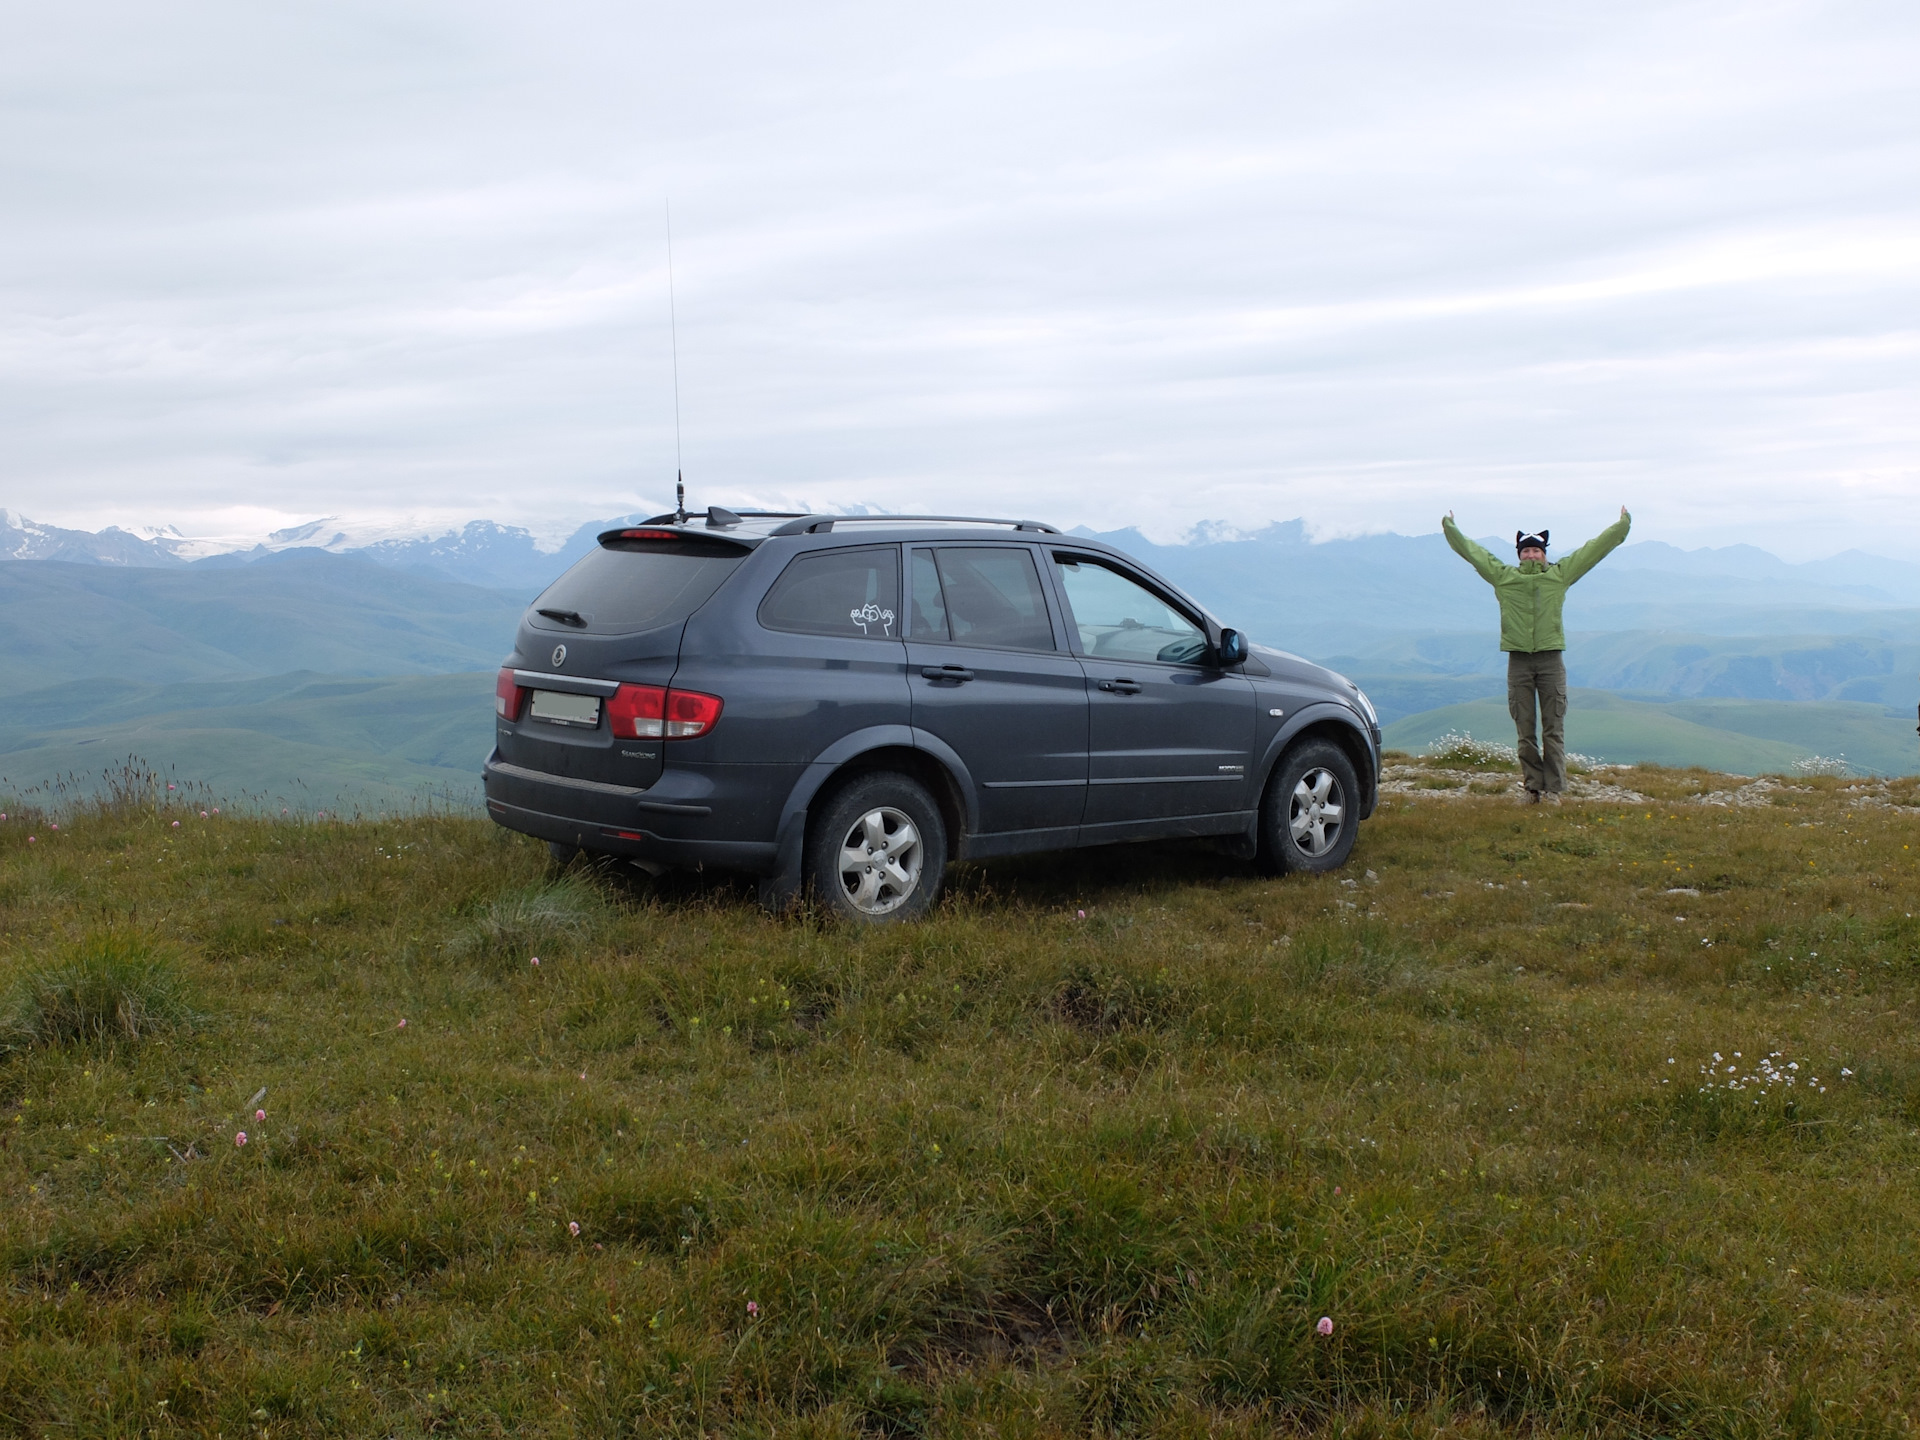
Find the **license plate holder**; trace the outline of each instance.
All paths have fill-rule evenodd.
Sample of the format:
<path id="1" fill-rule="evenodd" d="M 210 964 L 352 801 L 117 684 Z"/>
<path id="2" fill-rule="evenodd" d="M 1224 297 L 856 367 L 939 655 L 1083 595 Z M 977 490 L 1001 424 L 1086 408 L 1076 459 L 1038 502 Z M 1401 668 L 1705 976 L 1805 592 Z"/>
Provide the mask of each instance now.
<path id="1" fill-rule="evenodd" d="M 594 696 L 535 689 L 532 693 L 530 711 L 531 718 L 547 723 L 580 728 L 598 728 L 601 700 Z"/>

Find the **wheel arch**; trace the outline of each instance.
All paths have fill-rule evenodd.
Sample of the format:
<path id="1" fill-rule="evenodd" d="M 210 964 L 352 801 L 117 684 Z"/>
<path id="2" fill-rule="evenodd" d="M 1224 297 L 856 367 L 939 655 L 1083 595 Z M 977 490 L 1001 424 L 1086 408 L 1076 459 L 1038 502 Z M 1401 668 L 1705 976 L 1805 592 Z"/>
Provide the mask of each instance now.
<path id="1" fill-rule="evenodd" d="M 1314 739 L 1325 739 L 1339 746 L 1352 763 L 1362 789 L 1361 819 L 1371 816 L 1377 800 L 1378 778 L 1375 756 L 1368 738 L 1344 707 L 1323 703 L 1302 708 L 1269 744 L 1260 769 L 1260 796 L 1263 803 L 1274 773 L 1287 753 L 1303 742 Z"/>
<path id="2" fill-rule="evenodd" d="M 864 775 L 883 772 L 902 772 L 926 787 L 939 810 L 948 835 L 948 854 L 956 855 L 969 828 L 967 800 L 956 778 L 940 760 L 925 750 L 893 742 L 865 750 L 843 761 L 824 778 L 806 801 L 806 836 L 810 838 L 815 819 L 835 794 Z"/>
<path id="3" fill-rule="evenodd" d="M 793 785 L 783 807 L 776 835 L 775 869 L 761 881 L 761 900 L 769 909 L 783 909 L 799 898 L 802 886 L 802 861 L 813 820 L 825 799 L 857 776 L 891 769 L 910 775 L 928 788 L 948 830 L 948 858 L 959 858 L 978 815 L 977 793 L 971 776 L 957 754 L 937 738 L 913 727 L 893 725 L 855 732 L 821 752 Z"/>

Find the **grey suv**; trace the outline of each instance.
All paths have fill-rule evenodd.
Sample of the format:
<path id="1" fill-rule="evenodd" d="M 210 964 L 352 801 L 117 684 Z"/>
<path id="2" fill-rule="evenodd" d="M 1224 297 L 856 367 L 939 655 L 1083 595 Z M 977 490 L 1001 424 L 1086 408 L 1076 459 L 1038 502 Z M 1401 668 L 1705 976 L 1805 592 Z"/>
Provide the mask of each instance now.
<path id="1" fill-rule="evenodd" d="M 806 891 L 851 920 L 917 918 L 935 902 L 948 861 L 1166 837 L 1217 837 L 1229 851 L 1278 871 L 1324 871 L 1344 863 L 1377 796 L 1380 730 L 1368 698 L 1343 677 L 1291 655 L 1254 645 L 1121 551 L 1037 523 L 951 518 L 737 514 L 716 508 L 610 531 L 529 607 L 497 686 L 496 747 L 484 770 L 488 810 L 499 824 L 548 840 L 561 859 L 581 850 L 622 856 L 649 870 L 708 867 L 760 875 L 762 901 L 779 908 Z"/>

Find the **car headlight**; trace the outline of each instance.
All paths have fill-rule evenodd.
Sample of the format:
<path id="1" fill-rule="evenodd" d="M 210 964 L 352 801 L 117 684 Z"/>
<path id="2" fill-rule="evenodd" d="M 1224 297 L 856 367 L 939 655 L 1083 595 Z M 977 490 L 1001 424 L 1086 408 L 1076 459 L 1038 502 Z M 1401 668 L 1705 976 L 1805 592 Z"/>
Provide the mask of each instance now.
<path id="1" fill-rule="evenodd" d="M 1357 705 L 1368 721 L 1370 725 L 1377 727 L 1379 723 L 1377 712 L 1366 694 L 1356 686 L 1352 686 L 1352 690 Z"/>

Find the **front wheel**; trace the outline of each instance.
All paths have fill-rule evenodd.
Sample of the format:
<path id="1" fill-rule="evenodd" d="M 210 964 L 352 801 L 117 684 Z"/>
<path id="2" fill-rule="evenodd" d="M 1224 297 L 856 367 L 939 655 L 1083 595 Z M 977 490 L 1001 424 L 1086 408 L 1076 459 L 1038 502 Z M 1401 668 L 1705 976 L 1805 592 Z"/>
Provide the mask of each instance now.
<path id="1" fill-rule="evenodd" d="M 806 878 L 816 898 L 842 919 L 871 924 L 916 919 L 926 914 L 940 893 L 947 856 L 946 830 L 938 809 L 924 787 L 906 775 L 889 772 L 860 777 L 830 799 L 812 830 L 807 844 Z"/>
<path id="2" fill-rule="evenodd" d="M 1323 872 L 1336 869 L 1347 861 L 1357 837 L 1359 784 L 1351 759 L 1337 744 L 1322 740 L 1309 740 L 1292 748 L 1276 767 L 1263 799 L 1260 823 L 1260 851 L 1265 867 L 1276 872 Z"/>

